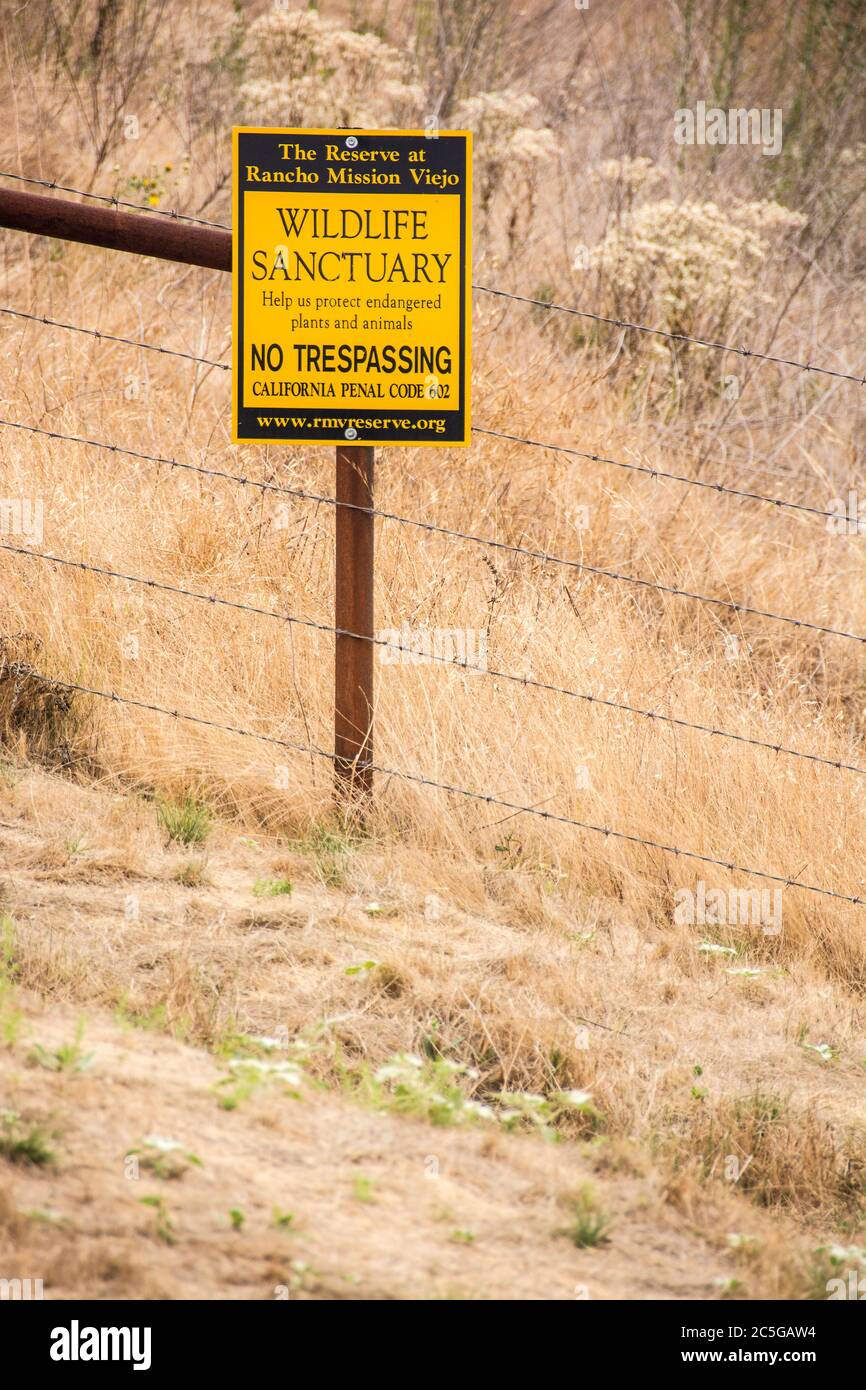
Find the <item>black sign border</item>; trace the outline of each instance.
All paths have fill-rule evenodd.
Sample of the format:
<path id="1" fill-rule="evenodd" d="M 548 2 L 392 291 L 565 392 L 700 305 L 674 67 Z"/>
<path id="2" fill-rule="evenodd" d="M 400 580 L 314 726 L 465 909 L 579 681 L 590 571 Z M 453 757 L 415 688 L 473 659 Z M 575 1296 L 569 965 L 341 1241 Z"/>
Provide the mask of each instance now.
<path id="1" fill-rule="evenodd" d="M 469 444 L 470 346 L 469 319 L 471 304 L 469 276 L 471 253 L 471 131 L 434 131 L 317 130 L 265 127 L 237 127 L 233 129 L 233 368 L 232 443 L 395 445 L 418 447 L 461 447 Z M 247 191 L 264 191 L 255 184 L 248 184 L 241 172 L 247 162 L 256 162 L 243 154 L 244 137 L 276 137 L 279 143 L 299 141 L 315 148 L 352 135 L 362 149 L 364 140 L 375 140 L 378 148 L 396 147 L 405 155 L 423 140 L 426 151 L 434 156 L 433 167 L 438 163 L 462 175 L 460 188 L 456 191 L 460 201 L 460 260 L 459 401 L 457 410 L 405 411 L 416 427 L 404 430 L 392 429 L 380 435 L 358 429 L 353 437 L 347 438 L 348 422 L 363 416 L 398 418 L 402 413 L 398 407 L 388 409 L 362 402 L 348 409 L 315 406 L 315 414 L 340 422 L 329 430 L 314 421 L 308 428 L 287 434 L 258 424 L 258 416 L 265 412 L 259 408 L 243 405 L 244 281 L 240 270 L 244 263 L 243 195 Z M 395 192 L 393 185 L 358 187 L 360 197 Z M 401 187 L 400 192 L 430 196 L 429 188 Z M 434 425 L 444 421 L 444 431 L 435 434 Z M 429 433 L 417 425 L 423 420 L 430 425 Z M 293 167 L 281 158 L 282 167 Z M 298 415 L 306 409 L 299 405 Z"/>

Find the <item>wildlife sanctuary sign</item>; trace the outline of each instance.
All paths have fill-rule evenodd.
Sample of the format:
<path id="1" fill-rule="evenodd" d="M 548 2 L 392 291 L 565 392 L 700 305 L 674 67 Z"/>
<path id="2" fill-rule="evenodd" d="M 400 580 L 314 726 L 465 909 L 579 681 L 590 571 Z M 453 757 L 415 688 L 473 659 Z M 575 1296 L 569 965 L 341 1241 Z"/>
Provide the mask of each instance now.
<path id="1" fill-rule="evenodd" d="M 233 131 L 233 274 L 234 302 L 233 441 L 354 445 L 464 445 L 469 444 L 471 137 L 465 132 L 243 129 Z"/>

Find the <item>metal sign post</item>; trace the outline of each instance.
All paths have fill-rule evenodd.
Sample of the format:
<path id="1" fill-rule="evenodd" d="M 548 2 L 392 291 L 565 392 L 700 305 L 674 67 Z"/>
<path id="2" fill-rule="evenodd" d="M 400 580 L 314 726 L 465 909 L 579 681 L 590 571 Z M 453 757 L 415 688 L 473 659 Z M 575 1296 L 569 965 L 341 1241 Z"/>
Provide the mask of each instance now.
<path id="1" fill-rule="evenodd" d="M 374 451 L 372 447 L 340 446 L 336 452 L 335 628 L 335 721 L 334 734 L 335 768 L 338 796 L 355 804 L 372 792 L 372 740 L 374 681 L 373 672 L 374 646 L 372 640 L 374 629 L 374 518 L 371 510 L 373 505 Z"/>

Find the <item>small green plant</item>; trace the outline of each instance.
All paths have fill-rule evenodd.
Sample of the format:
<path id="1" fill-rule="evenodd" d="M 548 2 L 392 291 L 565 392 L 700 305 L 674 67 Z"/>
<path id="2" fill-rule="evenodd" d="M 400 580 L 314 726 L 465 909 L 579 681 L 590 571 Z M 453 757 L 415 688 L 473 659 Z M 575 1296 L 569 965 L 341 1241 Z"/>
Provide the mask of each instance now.
<path id="1" fill-rule="evenodd" d="M 52 1166 L 56 1163 L 56 1156 L 50 1145 L 48 1136 L 37 1126 L 26 1127 L 17 1112 L 9 1110 L 0 1112 L 0 1156 L 18 1165 L 43 1167 Z"/>
<path id="2" fill-rule="evenodd" d="M 592 1097 L 588 1092 L 576 1090 L 550 1092 L 547 1096 L 528 1092 L 496 1092 L 493 1096 L 499 1107 L 494 1113 L 496 1119 L 505 1130 L 534 1130 L 547 1140 L 556 1141 L 560 1136 L 560 1124 L 567 1117 L 580 1115 L 591 1130 L 599 1129 L 603 1116 L 592 1104 Z"/>
<path id="3" fill-rule="evenodd" d="M 129 1002 L 125 995 L 119 999 L 115 1012 L 115 1016 L 118 1022 L 124 1025 L 141 1029 L 147 1031 L 163 1031 L 167 1029 L 167 1017 L 165 1005 L 160 1003 L 149 1009 L 134 1008 Z"/>
<path id="4" fill-rule="evenodd" d="M 745 1286 L 742 1280 L 735 1277 L 720 1277 L 715 1280 L 715 1285 L 719 1292 L 719 1296 L 723 1299 L 732 1298 L 739 1298 L 745 1291 Z"/>
<path id="5" fill-rule="evenodd" d="M 732 1232 L 727 1235 L 727 1244 L 730 1249 L 736 1251 L 744 1258 L 751 1258 L 759 1253 L 762 1247 L 762 1243 L 760 1237 L 748 1233 Z"/>
<path id="6" fill-rule="evenodd" d="M 238 1208 L 232 1208 L 228 1213 L 232 1229 L 238 1232 L 242 1231 L 246 1219 L 243 1211 Z"/>
<path id="7" fill-rule="evenodd" d="M 23 1212 L 27 1219 L 36 1225 L 45 1225 L 66 1228 L 70 1228 L 73 1223 L 61 1213 L 52 1208 L 33 1208 Z"/>
<path id="8" fill-rule="evenodd" d="M 370 1178 L 359 1175 L 353 1179 L 353 1195 L 355 1199 L 363 1203 L 372 1203 L 375 1199 L 374 1182 Z"/>
<path id="9" fill-rule="evenodd" d="M 88 847 L 85 837 L 68 837 L 65 842 L 65 849 L 69 858 L 75 858 L 85 853 Z"/>
<path id="10" fill-rule="evenodd" d="M 343 1073 L 343 1081 L 362 1100 L 379 1109 L 414 1115 L 436 1125 L 496 1124 L 508 1131 L 527 1130 L 542 1134 L 546 1139 L 558 1139 L 558 1125 L 567 1116 L 579 1116 L 595 1130 L 603 1118 L 594 1107 L 589 1093 L 577 1090 L 552 1092 L 546 1096 L 523 1092 L 494 1092 L 489 1098 L 490 1103 L 478 1101 L 467 1094 L 467 1084 L 479 1081 L 478 1071 L 438 1054 L 423 1056 L 412 1053 L 399 1053 L 374 1072 L 364 1067 Z"/>
<path id="11" fill-rule="evenodd" d="M 375 960 L 369 959 L 355 965 L 346 968 L 344 973 L 348 976 L 352 977 L 357 976 L 365 972 L 369 972 L 376 969 L 378 964 Z"/>
<path id="12" fill-rule="evenodd" d="M 255 881 L 252 891 L 255 896 L 260 898 L 289 895 L 293 892 L 293 885 L 287 878 L 263 878 Z"/>
<path id="13" fill-rule="evenodd" d="M 373 1073 L 364 1068 L 357 1072 L 347 1073 L 344 1079 L 360 1098 L 376 1108 L 417 1116 L 437 1125 L 456 1125 L 479 1122 L 492 1117 L 492 1109 L 468 1098 L 461 1084 L 461 1078 L 476 1080 L 476 1073 L 449 1059 L 422 1057 L 412 1053 L 400 1053 Z"/>
<path id="14" fill-rule="evenodd" d="M 41 1066 L 52 1071 L 82 1073 L 92 1064 L 94 1054 L 83 1052 L 81 1045 L 85 1029 L 84 1021 L 80 1019 L 77 1023 L 73 1040 L 53 1050 L 48 1049 L 38 1043 L 34 1045 L 27 1058 L 32 1064 Z"/>
<path id="15" fill-rule="evenodd" d="M 23 1021 L 23 1015 L 16 1002 L 15 995 L 15 980 L 18 973 L 18 967 L 15 960 L 14 941 L 14 921 L 4 913 L 0 918 L 0 1045 L 6 1048 L 12 1048 L 19 1039 Z"/>
<path id="16" fill-rule="evenodd" d="M 508 833 L 502 841 L 494 846 L 494 852 L 502 856 L 502 861 L 508 869 L 519 867 L 523 857 L 523 845 L 518 841 L 513 833 Z"/>
<path id="17" fill-rule="evenodd" d="M 218 1097 L 218 1104 L 221 1109 L 232 1111 L 262 1088 L 268 1086 L 277 1086 L 292 1098 L 300 1099 L 305 1077 L 302 1067 L 297 1061 L 286 1059 L 278 1061 L 270 1061 L 255 1057 L 234 1057 L 228 1063 L 228 1075 L 216 1083 L 221 1093 Z"/>
<path id="18" fill-rule="evenodd" d="M 449 1239 L 454 1243 L 468 1245 L 473 1244 L 476 1238 L 474 1233 L 468 1230 L 458 1228 L 451 1231 Z"/>
<path id="19" fill-rule="evenodd" d="M 147 1196 L 139 1199 L 141 1204 L 152 1208 L 155 1213 L 155 1233 L 159 1239 L 163 1240 L 166 1244 L 173 1245 L 175 1241 L 173 1220 L 164 1198 L 160 1196 Z"/>
<path id="20" fill-rule="evenodd" d="M 202 1160 L 188 1150 L 178 1141 L 161 1135 L 147 1135 L 139 1145 L 126 1151 L 126 1157 L 134 1156 L 138 1159 L 139 1167 L 161 1179 L 177 1179 L 183 1176 L 190 1166 L 202 1167 Z"/>
<path id="21" fill-rule="evenodd" d="M 859 1298 L 859 1284 L 866 1267 L 866 1249 L 854 1246 L 847 1247 L 834 1244 L 814 1248 L 803 1269 L 804 1297 L 810 1301 L 825 1301 L 830 1299 L 832 1290 L 834 1299 L 852 1297 Z M 852 1283 L 855 1287 L 853 1294 L 850 1290 Z"/>
<path id="22" fill-rule="evenodd" d="M 294 1213 L 287 1211 L 283 1211 L 278 1207 L 274 1207 L 272 1215 L 272 1219 L 274 1227 L 280 1230 L 292 1230 L 295 1218 Z"/>
<path id="23" fill-rule="evenodd" d="M 172 168 L 171 164 L 165 164 L 161 170 L 154 167 L 153 175 L 130 175 L 122 191 L 139 199 L 145 199 L 151 207 L 157 207 L 166 193 L 166 184 L 164 174 L 171 172 Z"/>
<path id="24" fill-rule="evenodd" d="M 0 979 L 0 1046 L 7 1048 L 13 1048 L 20 1037 L 23 1021 L 23 1014 L 14 1001 L 14 988 L 7 982 Z"/>
<path id="25" fill-rule="evenodd" d="M 313 855 L 319 879 L 327 886 L 338 887 L 343 883 L 350 859 L 357 842 L 351 837 L 338 834 L 322 826 L 316 826 L 306 839 L 290 841 L 288 847 L 292 852 Z"/>
<path id="26" fill-rule="evenodd" d="M 266 1058 L 275 1052 L 289 1047 L 288 1033 L 284 1032 L 281 1036 L 252 1036 L 239 1031 L 235 1024 L 231 1024 L 218 1036 L 213 1045 L 214 1052 L 225 1060 L 249 1057 Z"/>
<path id="27" fill-rule="evenodd" d="M 15 990 L 11 982 L 0 976 L 0 1046 L 7 1048 L 13 1048 L 20 1038 L 23 1022 L 23 1014 L 15 1002 Z"/>
<path id="28" fill-rule="evenodd" d="M 205 843 L 212 827 L 211 813 L 207 805 L 188 795 L 181 801 L 173 801 L 161 798 L 157 800 L 156 807 L 157 821 L 161 829 L 167 834 L 169 841 L 185 845 L 199 845 Z"/>
<path id="29" fill-rule="evenodd" d="M 560 1233 L 567 1236 L 578 1248 L 590 1248 L 605 1242 L 610 1226 L 610 1217 L 598 1204 L 590 1187 L 585 1184 L 568 1203 L 572 1216 L 570 1223 Z"/>
<path id="30" fill-rule="evenodd" d="M 15 923 L 9 915 L 4 913 L 0 918 L 0 979 L 12 984 L 19 973 L 19 967 L 16 961 L 15 952 Z"/>

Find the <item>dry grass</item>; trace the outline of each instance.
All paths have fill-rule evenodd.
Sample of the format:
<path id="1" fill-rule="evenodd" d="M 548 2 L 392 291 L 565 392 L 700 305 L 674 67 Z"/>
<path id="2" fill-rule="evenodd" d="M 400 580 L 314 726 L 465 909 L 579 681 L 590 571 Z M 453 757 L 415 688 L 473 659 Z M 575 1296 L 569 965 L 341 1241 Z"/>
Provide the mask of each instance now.
<path id="1" fill-rule="evenodd" d="M 87 1010 L 114 1009 L 215 1049 L 234 1031 L 298 1033 L 329 1019 L 343 1058 L 359 1068 L 426 1045 L 479 1072 L 476 1090 L 587 1088 L 603 1118 L 601 1154 L 635 1151 L 668 1195 L 659 1201 L 723 1242 L 733 1196 L 723 1174 L 727 1157 L 752 1158 L 738 1186 L 758 1207 L 765 1252 L 790 1220 L 812 1241 L 863 1232 L 861 1072 L 866 1051 L 866 939 L 861 908 L 785 888 L 780 936 L 749 926 L 676 926 L 674 896 L 686 886 L 755 887 L 746 877 L 382 776 L 366 834 L 353 836 L 334 818 L 328 761 L 43 686 L 37 671 L 327 750 L 332 734 L 332 644 L 328 635 L 5 553 L 0 604 L 4 678 L 0 682 L 5 907 L 15 919 L 16 984 Z M 377 663 L 376 758 L 383 765 L 855 895 L 864 893 L 864 778 L 479 674 Z M 377 626 L 484 629 L 491 667 L 866 767 L 862 644 L 380 522 L 377 537 Z M 470 451 L 391 450 L 380 456 L 376 497 L 381 508 L 855 633 L 866 632 L 863 538 L 828 535 L 820 520 L 477 435 Z M 478 296 L 474 353 L 476 424 L 824 506 L 862 481 L 858 390 L 757 368 L 731 431 L 715 410 L 657 410 L 664 383 L 636 388 L 627 355 L 605 371 L 615 341 L 579 342 L 561 322 Z M 77 445 L 0 430 L 4 496 L 43 499 L 46 551 L 328 624 L 333 615 L 332 510 Z M 0 322 L 4 417 L 327 495 L 334 481 L 328 451 L 230 446 L 227 373 L 14 320 Z M 4 239 L 3 301 L 25 310 L 209 356 L 225 356 L 231 315 L 227 276 L 10 235 Z M 7 40 L 5 80 L 21 167 L 80 182 L 90 177 L 86 134 L 71 104 L 59 114 L 67 144 L 38 130 L 52 97 L 47 65 L 32 60 L 23 86 L 13 38 Z M 847 242 L 818 286 L 794 299 L 774 348 L 818 361 L 863 339 Z M 218 182 L 223 148 L 185 90 L 183 118 L 155 105 L 141 142 L 117 154 L 138 172 L 193 152 L 185 205 L 197 208 Z M 573 302 L 560 198 L 510 259 L 480 246 L 482 278 L 533 293 L 556 272 L 558 293 Z M 154 799 L 207 803 L 218 822 L 205 847 L 165 846 Z M 749 1285 L 796 1297 L 804 1276 L 770 1253 Z M 588 173 L 569 142 L 559 177 L 588 202 Z M 703 940 L 734 948 L 755 979 L 725 973 L 730 958 L 699 953 Z M 256 898 L 255 880 L 288 877 L 292 896 Z M 192 35 L 174 16 L 164 39 L 189 56 Z M 772 282 L 780 308 L 797 277 L 793 263 Z M 323 1081 L 339 1084 L 331 1053 L 316 1062 Z M 838 1054 L 826 1064 L 804 1044 L 822 1043 Z"/>
<path id="2" fill-rule="evenodd" d="M 813 1297 L 819 1244 L 862 1242 L 864 1116 L 858 1099 L 865 1046 L 861 1008 L 845 985 L 829 980 L 819 960 L 750 980 L 726 975 L 724 960 L 699 954 L 694 931 L 635 926 L 616 902 L 593 903 L 593 916 L 555 915 L 521 871 L 500 866 L 486 874 L 398 843 L 341 847 L 339 882 L 334 881 L 335 845 L 310 842 L 282 850 L 264 835 L 251 839 L 218 825 L 208 848 L 207 879 L 187 886 L 177 868 L 188 865 L 135 803 L 32 771 L 7 792 L 0 835 L 6 864 L 7 969 L 25 1013 L 6 1056 L 18 1070 L 33 1043 L 69 1043 L 76 1011 L 88 1019 L 82 1051 L 94 1051 L 94 1035 L 113 1031 L 108 1011 L 143 1045 L 164 1033 L 225 1058 L 238 1050 L 240 1037 L 314 1038 L 308 1073 L 337 1098 L 349 1127 L 366 1090 L 362 1079 L 398 1053 L 419 1052 L 475 1067 L 469 1093 L 484 1101 L 502 1089 L 545 1093 L 574 1088 L 591 1091 L 595 1119 L 566 1122 L 561 1137 L 603 1181 L 601 1210 L 644 1182 L 648 1217 L 660 1227 L 682 1220 L 713 1250 L 739 1263 L 720 1278 L 739 1296 Z M 91 829 L 82 862 L 99 861 L 105 842 L 125 845 L 129 877 L 72 874 L 62 861 L 47 868 L 60 826 Z M 578 1182 L 558 1190 L 559 1216 L 544 1220 L 549 1237 L 567 1226 Z M 291 870 L 292 895 L 257 898 L 255 883 Z M 172 1098 L 161 1132 L 175 1133 L 191 1102 Z M 27 1004 L 29 989 L 62 1010 L 62 1024 Z M 802 1044 L 830 1038 L 839 1055 L 827 1064 Z M 170 1054 L 161 1048 L 146 1085 L 158 1092 Z M 663 1278 L 687 1274 L 679 1251 Z M 615 1226 L 609 1239 L 622 1259 L 622 1234 Z M 70 1171 L 59 1142 L 61 1189 Z M 730 1234 L 745 1238 L 739 1252 L 729 1249 Z M 75 1126 L 85 1121 L 90 1102 L 76 1110 Z M 495 1142 L 538 1144 L 509 1134 Z M 32 1100 L 32 1073 L 20 1095 Z"/>

